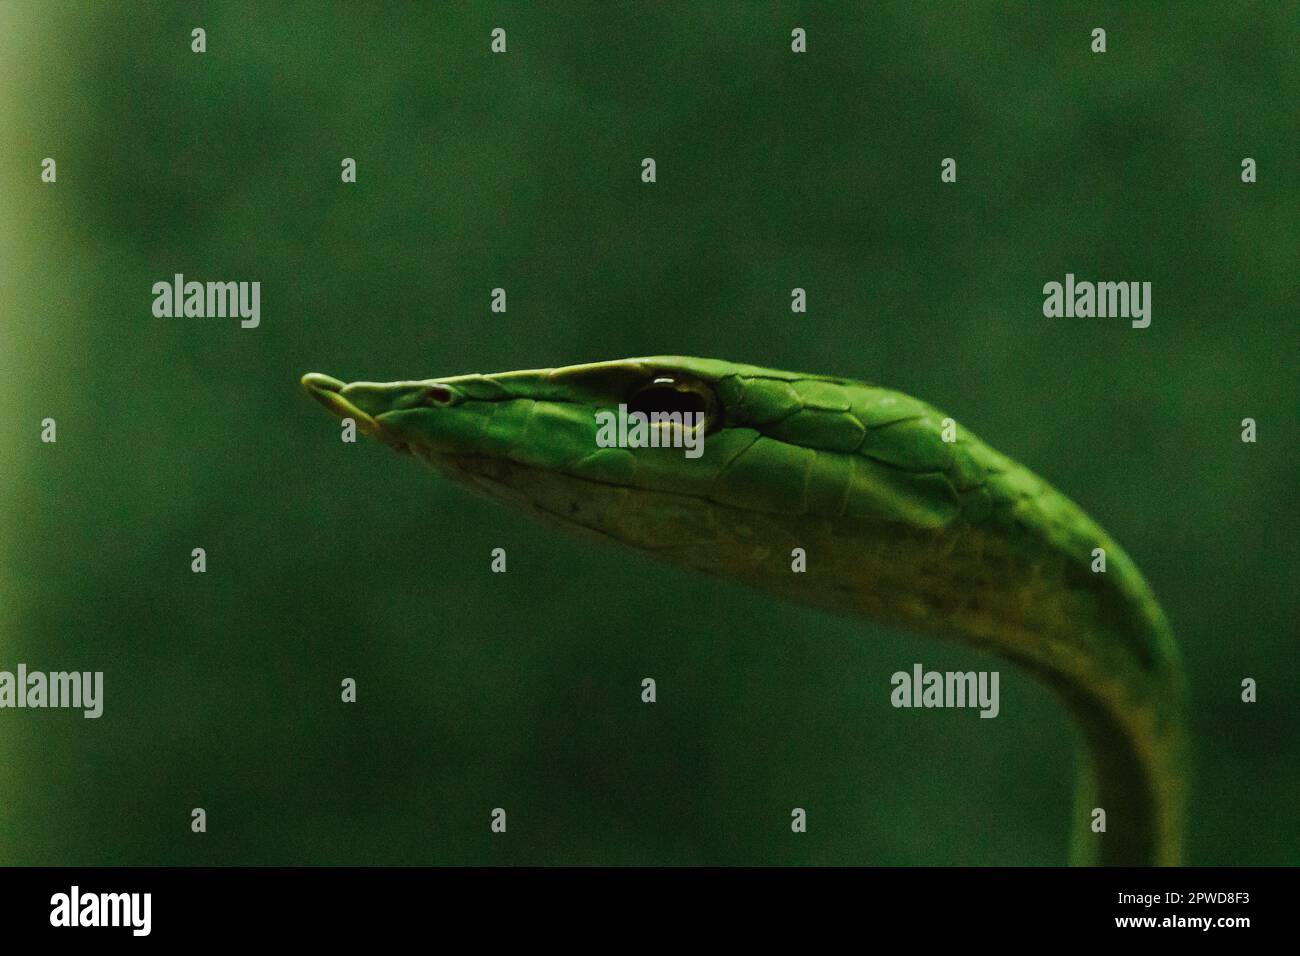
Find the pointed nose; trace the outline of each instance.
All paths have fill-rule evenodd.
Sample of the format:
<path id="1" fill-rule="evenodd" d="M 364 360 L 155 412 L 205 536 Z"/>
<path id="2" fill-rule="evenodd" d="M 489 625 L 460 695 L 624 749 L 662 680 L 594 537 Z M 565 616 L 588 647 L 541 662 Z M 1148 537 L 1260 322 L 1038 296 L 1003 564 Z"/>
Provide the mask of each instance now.
<path id="1" fill-rule="evenodd" d="M 363 433 L 378 436 L 382 433 L 380 426 L 371 413 L 342 392 L 350 387 L 340 380 L 320 373 L 308 373 L 302 377 L 301 383 L 309 395 L 334 414 L 342 418 L 352 418 Z"/>
<path id="2" fill-rule="evenodd" d="M 302 376 L 301 383 L 308 392 L 314 396 L 321 392 L 330 392 L 339 393 L 346 384 L 342 381 L 321 373 L 308 373 Z"/>
<path id="3" fill-rule="evenodd" d="M 386 413 L 404 411 L 426 407 L 458 404 L 464 397 L 453 387 L 436 381 L 379 383 L 369 382 L 346 383 L 333 377 L 319 373 L 307 373 L 300 381 L 310 396 L 339 417 L 353 417 L 362 431 L 369 434 L 381 434 L 382 430 L 379 418 Z"/>

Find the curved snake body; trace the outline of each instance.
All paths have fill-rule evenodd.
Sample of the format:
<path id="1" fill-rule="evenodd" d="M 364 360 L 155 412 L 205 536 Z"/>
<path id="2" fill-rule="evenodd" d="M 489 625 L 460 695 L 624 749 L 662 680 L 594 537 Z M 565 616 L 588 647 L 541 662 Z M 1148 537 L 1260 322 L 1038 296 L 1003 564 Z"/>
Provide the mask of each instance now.
<path id="1" fill-rule="evenodd" d="M 596 534 L 706 573 L 736 579 L 790 599 L 954 639 L 1012 660 L 1050 685 L 1074 715 L 1085 739 L 1072 832 L 1074 862 L 1131 865 L 1179 863 L 1185 794 L 1184 685 L 1179 656 L 1165 616 L 1132 560 L 1086 513 L 1050 485 L 932 407 L 898 391 L 836 377 L 805 375 L 714 360 L 664 356 L 547 369 L 387 383 L 345 383 L 319 374 L 304 376 L 304 385 L 319 401 L 387 444 L 416 455 L 447 475 L 573 528 Z M 673 447 L 601 448 L 596 413 L 660 398 L 673 407 L 696 407 L 707 416 L 702 456 L 692 460 Z M 791 573 L 790 554 L 799 547 L 807 554 L 807 573 Z M 1094 807 L 1106 812 L 1106 832 L 1091 829 Z"/>

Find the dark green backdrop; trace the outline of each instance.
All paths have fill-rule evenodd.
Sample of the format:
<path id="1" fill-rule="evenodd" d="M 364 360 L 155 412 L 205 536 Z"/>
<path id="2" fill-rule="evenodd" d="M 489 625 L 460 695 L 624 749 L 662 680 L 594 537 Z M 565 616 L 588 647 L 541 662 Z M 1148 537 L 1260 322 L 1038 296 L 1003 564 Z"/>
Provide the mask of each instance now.
<path id="1" fill-rule="evenodd" d="M 1296 610 L 1297 28 L 1297 4 L 592 4 L 0 4 L 0 559 L 0 668 L 105 670 L 105 715 L 0 710 L 0 863 L 1059 863 L 1065 860 L 1074 739 L 1047 692 L 1003 666 L 1001 717 L 890 708 L 889 675 L 918 661 L 936 669 L 998 668 L 997 662 L 937 642 L 807 610 L 570 537 L 444 483 L 371 442 L 348 445 L 297 384 L 305 370 L 378 380 L 556 365 L 642 354 L 693 354 L 880 381 L 934 402 L 1074 496 L 1129 549 L 1161 597 L 1184 647 L 1193 684 L 1197 772 L 1188 858 L 1195 864 L 1295 863 L 1300 849 Z M 242 331 L 233 320 L 153 318 L 151 284 L 179 272 L 192 278 L 262 281 L 262 326 Z M 1042 287 L 1065 276 L 1153 282 L 1153 324 L 1042 317 Z M 508 549 L 509 574 L 488 573 L 493 547 Z M 489 834 L 489 811 L 508 809 L 509 833 Z M 641 677 L 658 679 L 659 703 L 639 702 Z M 790 833 L 792 806 L 809 810 L 809 833 Z M 508 289 L 509 313 L 489 312 L 490 289 Z M 808 30 L 809 53 L 790 53 L 791 27 Z M 508 29 L 508 54 L 489 53 L 494 26 Z M 360 682 L 356 706 L 338 700 L 345 676 Z M 1259 703 L 1239 702 L 1245 676 L 1259 680 Z M 788 308 L 794 286 L 809 290 L 806 316 Z M 341 158 L 357 159 L 359 182 L 340 183 Z M 957 158 L 958 183 L 940 184 L 939 163 Z M 58 444 L 38 441 L 44 417 L 58 420 Z M 208 573 L 190 573 L 191 548 L 207 549 Z M 1108 30 L 1108 53 L 1089 51 L 1092 27 Z M 208 810 L 208 833 L 189 832 L 194 806 Z M 58 160 L 58 184 L 38 180 L 45 156 Z M 1242 418 L 1258 420 L 1258 444 L 1240 442 Z M 1239 181 L 1244 156 L 1258 160 L 1259 182 Z M 644 156 L 658 160 L 658 183 L 639 181 Z M 208 53 L 190 52 L 192 27 L 206 28 Z"/>

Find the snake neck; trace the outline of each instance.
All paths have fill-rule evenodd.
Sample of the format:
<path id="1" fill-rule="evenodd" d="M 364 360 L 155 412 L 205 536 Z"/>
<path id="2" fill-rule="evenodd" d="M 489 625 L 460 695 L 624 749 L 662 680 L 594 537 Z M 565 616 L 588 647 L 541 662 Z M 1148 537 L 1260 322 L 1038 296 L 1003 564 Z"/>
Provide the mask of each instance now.
<path id="1" fill-rule="evenodd" d="M 1127 554 L 1068 499 L 1049 489 L 1057 519 L 1032 527 L 989 529 L 976 533 L 976 548 L 1004 559 L 1009 567 L 1000 584 L 988 581 L 982 599 L 951 617 L 948 630 L 967 642 L 997 650 L 1034 673 L 1053 690 L 1073 716 L 1082 736 L 1071 844 L 1071 861 L 1079 865 L 1172 866 L 1181 864 L 1188 760 L 1185 675 L 1170 625 L 1149 586 Z"/>
<path id="2" fill-rule="evenodd" d="M 757 558 L 751 583 L 796 599 L 924 633 L 936 634 L 1010 659 L 1050 686 L 1072 715 L 1083 737 L 1072 831 L 1073 863 L 1130 866 L 1177 865 L 1181 862 L 1187 750 L 1185 739 L 1185 685 L 1180 659 L 1165 617 L 1144 579 L 1122 549 L 1078 510 L 1065 521 L 972 526 L 930 532 L 842 520 L 829 522 L 812 542 L 807 575 L 767 574 L 770 559 Z M 1104 571 L 1094 553 L 1097 547 L 1105 552 Z"/>
<path id="3" fill-rule="evenodd" d="M 1065 534 L 1060 523 L 1010 529 L 986 527 L 933 536 L 915 535 L 893 553 L 911 552 L 911 567 L 900 572 L 894 592 L 881 598 L 878 569 L 863 611 L 917 630 L 936 632 L 1012 659 L 1051 688 L 1073 716 L 1083 739 L 1071 833 L 1071 859 L 1076 865 L 1171 866 L 1181 863 L 1187 753 L 1185 734 L 1186 689 L 1180 658 L 1168 623 L 1149 587 L 1125 552 L 1080 512 L 1072 516 Z"/>
<path id="4" fill-rule="evenodd" d="M 1186 693 L 1181 665 L 1164 616 L 1151 600 L 1118 620 L 1086 616 L 1046 620 L 1021 608 L 1018 621 L 1007 620 L 1001 632 L 991 636 L 982 626 L 965 637 L 987 640 L 1051 688 L 1074 718 L 1081 740 L 1071 834 L 1071 861 L 1077 865 L 1136 866 L 1175 866 L 1181 864 L 1188 751 L 1185 735 Z"/>

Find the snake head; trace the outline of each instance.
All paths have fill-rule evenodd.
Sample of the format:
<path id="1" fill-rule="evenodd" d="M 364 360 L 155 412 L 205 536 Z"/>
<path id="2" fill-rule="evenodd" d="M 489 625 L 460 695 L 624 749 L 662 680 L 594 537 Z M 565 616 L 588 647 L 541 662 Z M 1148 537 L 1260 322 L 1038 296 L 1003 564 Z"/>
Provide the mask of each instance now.
<path id="1" fill-rule="evenodd" d="M 720 542 L 733 554 L 773 554 L 818 532 L 822 522 L 859 519 L 892 522 L 911 528 L 936 528 L 954 519 L 958 504 L 946 472 L 954 468 L 953 450 L 939 438 L 939 413 L 900 393 L 838 378 L 803 375 L 708 359 L 662 356 L 495 374 L 475 374 L 389 383 L 351 382 L 313 373 L 303 377 L 305 390 L 335 414 L 355 419 L 359 429 L 398 451 L 409 452 L 454 479 L 576 527 L 703 566 L 715 563 Z M 633 412 L 661 420 L 641 434 L 642 444 L 618 428 L 620 414 L 631 421 Z"/>

